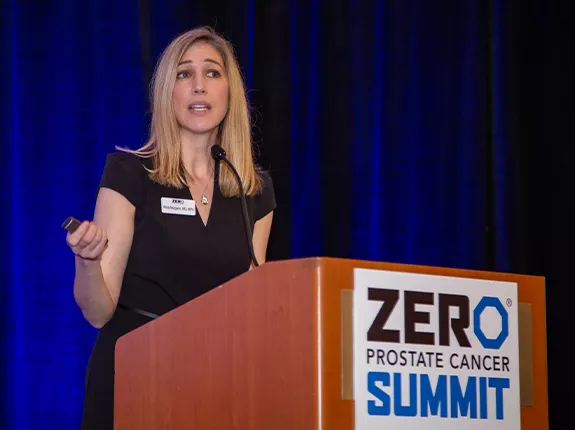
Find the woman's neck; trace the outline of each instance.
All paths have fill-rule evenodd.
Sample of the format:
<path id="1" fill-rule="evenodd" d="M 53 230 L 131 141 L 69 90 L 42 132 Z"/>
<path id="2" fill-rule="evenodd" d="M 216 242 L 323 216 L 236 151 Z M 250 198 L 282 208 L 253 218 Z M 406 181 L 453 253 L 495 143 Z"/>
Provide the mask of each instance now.
<path id="1" fill-rule="evenodd" d="M 188 174 L 192 180 L 200 179 L 205 179 L 213 174 L 214 165 L 214 161 L 211 155 L 211 147 L 217 143 L 217 129 L 213 132 L 208 134 L 182 134 L 181 139 L 181 147 L 183 164 Z"/>

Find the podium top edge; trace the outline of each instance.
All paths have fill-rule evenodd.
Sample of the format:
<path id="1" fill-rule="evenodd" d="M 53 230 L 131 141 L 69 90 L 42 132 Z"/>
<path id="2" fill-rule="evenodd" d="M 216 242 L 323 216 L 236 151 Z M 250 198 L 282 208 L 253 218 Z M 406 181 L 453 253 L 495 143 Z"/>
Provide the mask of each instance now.
<path id="1" fill-rule="evenodd" d="M 336 257 L 320 256 L 309 256 L 307 257 L 279 260 L 272 260 L 265 263 L 268 264 L 284 264 L 291 262 L 301 264 L 308 268 L 316 268 L 320 269 L 327 265 L 344 265 L 351 269 L 358 268 L 381 270 L 400 271 L 436 274 L 447 276 L 468 277 L 479 277 L 483 278 L 492 275 L 498 278 L 502 276 L 506 277 L 515 278 L 539 280 L 545 280 L 545 277 L 540 275 L 527 274 L 489 270 L 427 265 L 413 264 L 397 262 L 366 260 Z"/>

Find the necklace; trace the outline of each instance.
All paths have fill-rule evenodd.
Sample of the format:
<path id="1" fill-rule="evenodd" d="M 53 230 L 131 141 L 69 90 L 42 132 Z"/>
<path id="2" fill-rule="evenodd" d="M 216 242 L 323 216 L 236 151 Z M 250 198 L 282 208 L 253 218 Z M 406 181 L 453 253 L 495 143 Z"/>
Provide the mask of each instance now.
<path id="1" fill-rule="evenodd" d="M 206 195 L 206 192 L 211 181 L 213 176 L 214 170 L 212 170 L 212 171 L 204 189 L 201 198 L 201 202 L 203 205 L 207 205 L 209 204 L 209 200 Z"/>
<path id="2" fill-rule="evenodd" d="M 205 186 L 201 195 L 200 201 L 203 205 L 207 205 L 209 204 L 209 200 L 206 194 L 209 186 L 210 182 L 212 182 L 213 176 L 215 172 L 215 165 L 211 170 L 210 176 Z M 188 172 L 186 170 L 186 175 L 193 184 L 197 184 L 197 181 L 192 180 L 192 179 Z"/>

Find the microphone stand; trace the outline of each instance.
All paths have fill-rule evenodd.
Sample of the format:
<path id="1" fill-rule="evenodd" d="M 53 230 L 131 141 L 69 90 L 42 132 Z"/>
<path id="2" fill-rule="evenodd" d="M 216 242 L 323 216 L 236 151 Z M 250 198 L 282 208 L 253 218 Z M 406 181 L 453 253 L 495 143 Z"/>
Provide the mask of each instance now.
<path id="1" fill-rule="evenodd" d="M 211 156 L 217 161 L 224 161 L 232 171 L 235 178 L 238 183 L 239 189 L 246 235 L 247 236 L 249 255 L 255 267 L 259 267 L 253 248 L 252 233 L 247 209 L 247 205 L 243 185 L 240 177 L 237 171 L 230 161 L 227 159 L 225 150 L 220 145 L 214 145 L 211 149 Z"/>

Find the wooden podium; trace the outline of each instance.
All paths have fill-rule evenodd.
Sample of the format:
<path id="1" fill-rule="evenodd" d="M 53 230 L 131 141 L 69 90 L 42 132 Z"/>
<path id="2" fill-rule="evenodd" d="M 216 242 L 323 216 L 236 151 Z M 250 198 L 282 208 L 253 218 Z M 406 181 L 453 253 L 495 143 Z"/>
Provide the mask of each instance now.
<path id="1" fill-rule="evenodd" d="M 545 303 L 544 278 L 531 276 L 326 258 L 310 258 L 267 263 L 213 290 L 120 338 L 116 344 L 115 405 L 115 430 L 198 429 L 237 430 L 354 430 L 354 403 L 346 393 L 353 379 L 349 325 L 351 320 L 341 291 L 353 290 L 353 269 L 361 268 L 513 282 L 518 283 L 521 405 L 521 430 L 548 430 Z"/>

